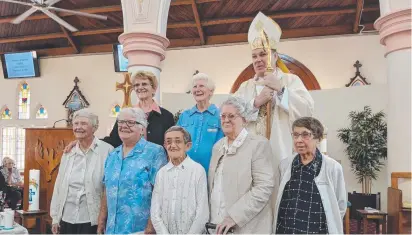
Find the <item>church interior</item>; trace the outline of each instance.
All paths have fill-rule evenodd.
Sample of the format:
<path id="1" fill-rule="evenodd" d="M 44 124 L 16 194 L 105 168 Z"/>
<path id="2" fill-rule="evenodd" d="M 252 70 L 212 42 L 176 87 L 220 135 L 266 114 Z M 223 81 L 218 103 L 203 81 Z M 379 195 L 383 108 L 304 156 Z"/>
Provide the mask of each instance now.
<path id="1" fill-rule="evenodd" d="M 138 100 L 131 88 L 130 73 L 145 69 L 156 73 L 159 85 L 155 98 L 158 104 L 175 115 L 195 104 L 191 91 L 191 79 L 195 73 L 206 73 L 216 85 L 211 102 L 218 106 L 245 81 L 254 76 L 248 36 L 249 27 L 256 14 L 263 12 L 280 26 L 282 33 L 278 49 L 279 56 L 292 73 L 298 75 L 314 100 L 314 115 L 325 127 L 324 139 L 319 146 L 322 153 L 338 161 L 342 165 L 348 198 L 348 208 L 343 223 L 346 234 L 361 233 L 410 233 L 411 219 L 412 98 L 411 67 L 411 1 L 405 0 L 170 0 L 0 0 L 0 54 L 2 62 L 0 76 L 0 153 L 3 168 L 6 156 L 12 159 L 22 178 L 20 209 L 16 209 L 15 222 L 31 233 L 51 233 L 49 215 L 50 201 L 63 149 L 73 139 L 70 123 L 72 110 L 87 107 L 99 116 L 99 126 L 95 136 L 102 138 L 110 134 L 120 109 L 135 105 Z M 364 112 L 364 119 L 382 111 L 386 134 L 383 138 L 384 157 L 379 160 L 380 168 L 373 170 L 377 178 L 361 183 L 356 173 L 357 162 L 348 156 L 347 148 L 369 147 L 349 145 L 340 137 L 343 129 L 352 127 L 361 119 L 350 119 L 354 112 Z M 37 210 L 30 213 L 28 202 L 33 185 L 31 176 L 38 173 L 40 200 Z M 373 218 L 360 212 L 368 206 L 379 211 Z M 374 130 L 364 125 L 362 131 L 353 135 L 373 135 Z"/>

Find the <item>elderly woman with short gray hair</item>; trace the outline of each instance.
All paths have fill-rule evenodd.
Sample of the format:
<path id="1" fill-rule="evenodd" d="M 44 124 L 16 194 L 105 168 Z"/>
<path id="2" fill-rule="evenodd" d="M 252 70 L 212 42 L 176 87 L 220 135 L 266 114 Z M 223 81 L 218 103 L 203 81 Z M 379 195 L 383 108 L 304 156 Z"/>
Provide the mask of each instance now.
<path id="1" fill-rule="evenodd" d="M 55 183 L 50 209 L 50 215 L 52 219 L 52 230 L 53 234 L 78 234 L 83 233 L 92 234 L 97 232 L 97 221 L 100 209 L 100 200 L 103 187 L 102 183 L 104 168 L 104 164 L 107 156 L 114 147 L 100 140 L 94 136 L 99 124 L 98 116 L 93 113 L 88 109 L 82 109 L 74 113 L 73 118 L 73 131 L 74 135 L 77 140 L 77 144 L 68 153 L 64 153 L 61 159 L 59 170 Z"/>
<path id="2" fill-rule="evenodd" d="M 310 234 L 343 234 L 343 225 L 342 220 L 345 214 L 347 206 L 347 196 L 342 167 L 336 160 L 322 154 L 317 148 L 317 144 L 322 140 L 324 129 L 322 125 L 317 119 L 310 117 L 303 117 L 294 121 L 292 125 L 292 136 L 295 150 L 298 155 L 283 159 L 279 166 L 279 177 L 275 187 L 279 186 L 275 208 L 274 226 L 273 232 L 277 234 L 295 234 L 299 233 Z"/>
<path id="3" fill-rule="evenodd" d="M 210 79 L 208 75 L 203 73 L 198 73 L 192 77 L 192 94 L 197 104 L 193 106 L 193 107 L 182 112 L 176 125 L 185 128 L 191 135 L 193 142 L 192 146 L 188 151 L 189 156 L 204 167 L 206 172 L 208 172 L 212 151 L 213 145 L 222 138 L 224 137 L 220 122 L 220 113 L 215 104 L 210 103 L 210 100 L 213 95 L 215 89 L 215 85 L 212 79 Z"/>
<path id="4" fill-rule="evenodd" d="M 216 143 L 213 148 L 213 152 L 209 170 L 208 180 L 210 195 L 211 223 L 218 225 L 216 229 L 218 234 L 225 234 L 230 228 L 234 228 L 234 233 L 263 234 L 267 234 L 272 232 L 272 222 L 273 216 L 269 201 L 274 187 L 273 170 L 271 161 L 272 155 L 272 151 L 268 140 L 264 137 L 248 133 L 245 128 L 248 110 L 246 110 L 247 104 L 241 97 L 230 97 L 221 104 L 221 124 L 225 137 Z"/>
<path id="5" fill-rule="evenodd" d="M 122 141 L 122 145 L 114 149 L 108 156 L 105 164 L 103 181 L 105 188 L 103 195 L 99 219 L 98 233 L 113 234 L 127 234 L 139 232 L 150 233 L 154 233 L 154 229 L 151 222 L 150 215 L 150 208 L 152 195 L 152 191 L 154 187 L 156 175 L 159 169 L 167 163 L 164 147 L 148 141 L 144 137 L 144 131 L 148 125 L 144 111 L 139 108 L 125 108 L 120 111 L 117 119 L 119 136 Z"/>
<path id="6" fill-rule="evenodd" d="M 173 126 L 166 131 L 165 136 L 165 142 L 164 146 L 167 151 L 169 159 L 169 163 L 160 169 L 156 177 L 156 182 L 152 197 L 151 214 L 152 222 L 157 234 L 200 234 L 204 232 L 205 224 L 209 218 L 209 211 L 206 174 L 204 168 L 198 163 L 192 160 L 190 156 L 185 153 L 190 148 L 192 143 L 190 134 L 183 128 L 178 126 Z"/>

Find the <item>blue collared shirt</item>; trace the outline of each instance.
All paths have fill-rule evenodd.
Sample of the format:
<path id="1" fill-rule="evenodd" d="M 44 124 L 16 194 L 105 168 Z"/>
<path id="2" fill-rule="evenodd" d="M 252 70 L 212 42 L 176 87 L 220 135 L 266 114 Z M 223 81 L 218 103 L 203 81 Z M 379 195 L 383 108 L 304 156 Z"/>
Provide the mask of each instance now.
<path id="1" fill-rule="evenodd" d="M 146 227 L 150 214 L 150 209 L 152 192 L 155 182 L 156 175 L 159 169 L 167 163 L 167 158 L 163 147 L 147 141 L 142 137 L 135 146 L 124 159 L 122 145 L 113 150 L 106 159 L 105 166 L 104 177 L 103 181 L 106 188 L 106 194 L 108 214 L 106 230 L 105 234 L 125 234 L 143 231 Z"/>
<path id="2" fill-rule="evenodd" d="M 186 110 L 182 112 L 176 125 L 181 126 L 187 130 L 191 134 L 192 142 L 192 147 L 187 153 L 192 159 L 202 165 L 205 169 L 206 173 L 208 172 L 212 151 L 214 144 L 224 136 L 221 126 L 220 117 L 220 113 L 217 107 L 212 103 L 203 113 L 199 111 L 196 105 L 190 109 Z"/>

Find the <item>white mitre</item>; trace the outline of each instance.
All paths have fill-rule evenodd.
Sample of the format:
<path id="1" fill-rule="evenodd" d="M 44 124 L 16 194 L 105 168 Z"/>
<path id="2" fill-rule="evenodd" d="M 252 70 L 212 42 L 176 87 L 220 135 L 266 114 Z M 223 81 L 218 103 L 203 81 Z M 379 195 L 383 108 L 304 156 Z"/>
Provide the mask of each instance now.
<path id="1" fill-rule="evenodd" d="M 265 15 L 261 12 L 259 12 L 254 19 L 251 24 L 249 28 L 248 35 L 248 41 L 252 49 L 252 50 L 260 48 L 264 48 L 264 45 L 262 39 L 264 35 L 262 32 L 263 31 L 268 39 L 270 48 L 276 50 L 281 37 L 282 31 L 279 25 L 273 20 Z"/>

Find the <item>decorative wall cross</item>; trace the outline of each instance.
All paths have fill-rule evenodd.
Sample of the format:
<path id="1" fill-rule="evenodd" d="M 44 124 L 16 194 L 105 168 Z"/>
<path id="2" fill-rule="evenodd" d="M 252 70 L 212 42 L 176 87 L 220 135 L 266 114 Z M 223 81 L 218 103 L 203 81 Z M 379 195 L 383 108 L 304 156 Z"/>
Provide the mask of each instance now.
<path id="1" fill-rule="evenodd" d="M 121 83 L 116 82 L 116 91 L 121 90 L 123 91 L 124 95 L 124 99 L 123 103 L 122 108 L 128 107 L 132 107 L 131 100 L 131 93 L 133 90 L 133 86 L 130 80 L 130 75 L 129 73 L 125 73 L 124 77 L 124 81 L 125 82 Z"/>
<path id="2" fill-rule="evenodd" d="M 362 67 L 362 64 L 357 60 L 353 66 L 356 68 L 355 77 L 351 78 L 350 82 L 347 85 L 346 83 L 346 87 L 355 86 L 369 85 L 371 84 L 367 82 L 365 77 L 362 76 L 360 72 L 360 68 Z"/>

